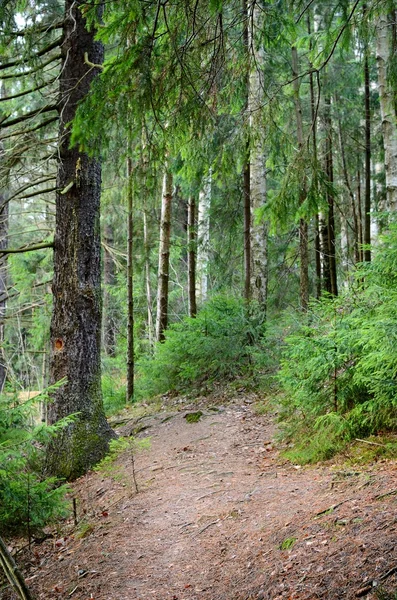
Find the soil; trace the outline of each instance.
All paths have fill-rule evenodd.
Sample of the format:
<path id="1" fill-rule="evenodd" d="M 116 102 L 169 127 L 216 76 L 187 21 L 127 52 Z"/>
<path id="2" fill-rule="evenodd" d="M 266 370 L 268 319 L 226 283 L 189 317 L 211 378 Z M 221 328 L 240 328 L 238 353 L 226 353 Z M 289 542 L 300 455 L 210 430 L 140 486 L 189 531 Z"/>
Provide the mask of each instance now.
<path id="1" fill-rule="evenodd" d="M 33 545 L 31 551 L 16 557 L 23 566 L 28 585 L 37 600 L 224 600 L 296 599 L 395 598 L 397 587 L 397 474 L 395 461 L 382 461 L 362 467 L 331 463 L 314 467 L 299 467 L 282 459 L 274 441 L 274 426 L 269 415 L 258 416 L 253 409 L 253 398 L 242 395 L 229 401 L 200 400 L 190 407 L 178 400 L 168 401 L 159 414 L 123 423 L 118 432 L 128 436 L 140 429 L 139 438 L 150 437 L 150 448 L 124 452 L 111 468 L 112 474 L 93 471 L 73 484 L 77 525 L 72 518 L 50 539 Z M 3 588 L 3 599 L 13 598 L 11 591 Z M 201 410 L 198 420 L 185 415 Z M 138 491 L 134 485 L 133 462 Z"/>

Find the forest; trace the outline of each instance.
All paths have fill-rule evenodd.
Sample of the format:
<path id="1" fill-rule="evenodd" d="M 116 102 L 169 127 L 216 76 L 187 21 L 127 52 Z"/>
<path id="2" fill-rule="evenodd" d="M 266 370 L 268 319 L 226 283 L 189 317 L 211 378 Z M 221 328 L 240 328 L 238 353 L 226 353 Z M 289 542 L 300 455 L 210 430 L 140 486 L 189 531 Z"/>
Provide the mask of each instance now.
<path id="1" fill-rule="evenodd" d="M 394 466 L 397 447 L 397 39 L 397 5 L 395 0 L 141 0 L 0 0 L 0 567 L 0 596 L 6 598 L 90 598 L 84 590 L 60 595 L 30 590 L 12 555 L 17 543 L 32 545 L 60 523 L 79 521 L 73 482 L 99 468 L 108 474 L 121 456 L 130 456 L 134 490 L 139 497 L 135 461 L 145 460 L 139 431 L 117 429 L 134 416 L 155 420 L 156 411 L 177 409 L 198 430 L 218 396 L 232 398 L 233 411 L 253 402 L 252 423 L 276 423 L 270 435 L 282 462 L 302 471 L 349 457 L 360 447 L 371 465 L 379 461 Z M 335 592 L 308 596 L 258 591 L 247 598 L 356 597 Z M 368 597 L 389 600 L 397 595 L 394 562 L 386 573 L 390 589 Z M 200 592 L 197 598 L 237 600 L 240 596 L 230 590 Z M 392 476 L 377 497 L 395 497 Z M 141 597 L 135 592 L 124 592 L 126 600 Z"/>

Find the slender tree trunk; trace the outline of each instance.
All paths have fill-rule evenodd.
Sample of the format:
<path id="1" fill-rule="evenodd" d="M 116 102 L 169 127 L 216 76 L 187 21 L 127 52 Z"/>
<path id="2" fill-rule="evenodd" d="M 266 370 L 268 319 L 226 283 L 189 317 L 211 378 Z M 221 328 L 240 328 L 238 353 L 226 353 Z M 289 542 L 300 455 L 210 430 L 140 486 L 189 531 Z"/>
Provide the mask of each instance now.
<path id="1" fill-rule="evenodd" d="M 360 261 L 358 233 L 359 232 L 357 211 L 355 199 L 347 167 L 345 145 L 342 130 L 342 126 L 340 118 L 338 120 L 338 132 L 340 151 L 342 163 L 342 169 L 344 182 L 349 195 L 350 202 L 353 219 L 353 238 L 354 257 L 355 263 Z"/>
<path id="2" fill-rule="evenodd" d="M 114 241 L 113 227 L 109 223 L 104 226 L 104 240 L 105 244 L 104 255 L 104 323 L 103 328 L 104 344 L 104 348 L 107 355 L 113 357 L 115 356 L 116 340 L 116 326 L 113 311 L 111 289 L 115 284 L 115 263 L 110 251 L 109 248 L 113 247 Z"/>
<path id="3" fill-rule="evenodd" d="M 322 288 L 322 281 L 321 258 L 321 246 L 320 225 L 320 221 L 318 212 L 315 216 L 315 254 L 316 276 L 316 297 L 318 300 L 321 296 Z"/>
<path id="4" fill-rule="evenodd" d="M 367 262 L 371 261 L 371 251 L 369 247 L 371 240 L 371 125 L 370 102 L 370 82 L 368 58 L 368 45 L 365 50 L 364 65 L 365 95 L 365 196 L 364 239 L 364 243 L 366 247 L 364 251 L 364 261 Z"/>
<path id="5" fill-rule="evenodd" d="M 377 62 L 379 95 L 382 124 L 383 139 L 385 158 L 386 189 L 388 210 L 395 213 L 397 210 L 397 135 L 395 95 L 395 90 L 387 78 L 387 71 L 388 65 L 392 57 L 392 51 L 395 50 L 393 43 L 393 32 L 395 25 L 397 15 L 397 11 L 394 9 L 390 15 L 382 14 L 379 17 L 377 23 Z"/>
<path id="6" fill-rule="evenodd" d="M 11 554 L 9 552 L 6 545 L 0 536 L 0 564 L 9 582 L 21 600 L 34 600 L 33 596 L 28 588 L 26 583 Z"/>
<path id="7" fill-rule="evenodd" d="M 251 279 L 252 251 L 251 250 L 251 204 L 250 181 L 250 133 L 248 130 L 248 140 L 246 146 L 246 153 L 243 168 L 243 195 L 244 217 L 244 298 L 248 303 L 252 296 Z M 248 28 L 249 18 L 247 4 L 247 0 L 242 0 L 243 24 L 243 40 L 247 71 L 244 83 L 245 104 L 244 111 L 248 113 L 249 87 L 249 65 L 250 61 L 249 46 L 249 39 Z"/>
<path id="8" fill-rule="evenodd" d="M 357 176 L 357 206 L 358 210 L 359 236 L 359 248 L 360 262 L 363 262 L 364 258 L 363 249 L 363 242 L 364 244 L 363 235 L 363 223 L 361 189 L 361 173 L 358 169 Z"/>
<path id="9" fill-rule="evenodd" d="M 7 373 L 7 368 L 4 347 L 4 337 L 5 321 L 7 302 L 7 268 L 8 264 L 7 255 L 0 256 L 0 298 L 2 298 L 0 301 L 0 393 L 2 393 L 6 379 Z M 0 189 L 0 250 L 7 248 L 8 244 L 9 206 L 6 189 Z M 3 159 L 4 153 L 4 145 L 0 140 L 0 164 Z M 0 97 L 6 97 L 4 85 L 0 85 Z"/>
<path id="10" fill-rule="evenodd" d="M 133 294 L 134 290 L 133 281 L 133 174 L 132 159 L 128 155 L 127 162 L 127 253 L 127 306 L 128 310 L 127 323 L 127 375 L 126 398 L 127 403 L 132 402 L 134 395 L 134 302 Z"/>
<path id="11" fill-rule="evenodd" d="M 329 227 L 327 215 L 320 213 L 319 218 L 320 250 L 321 248 L 321 264 L 322 282 L 322 286 L 325 292 L 332 294 L 331 272 L 330 261 L 330 255 L 329 250 L 330 246 L 329 237 Z"/>
<path id="12" fill-rule="evenodd" d="M 92 63 L 101 64 L 103 59 L 103 45 L 94 41 L 95 31 L 86 29 L 80 1 L 65 0 L 64 41 L 61 48 L 63 61 L 60 73 L 60 95 L 59 110 L 60 118 L 59 151 L 60 160 L 58 174 L 56 201 L 56 228 L 54 242 L 53 313 L 51 324 L 50 384 L 65 379 L 66 383 L 55 392 L 48 409 L 48 419 L 51 424 L 72 413 L 78 413 L 75 422 L 64 429 L 51 445 L 47 454 L 48 471 L 71 480 L 78 477 L 106 454 L 109 441 L 114 435 L 105 418 L 102 401 L 100 349 L 101 343 L 100 228 L 99 224 L 101 171 L 100 162 L 79 151 L 77 147 L 70 148 L 70 123 L 75 116 L 77 105 L 89 91 L 91 82 L 100 71 L 84 63 L 85 52 Z"/>
<path id="13" fill-rule="evenodd" d="M 151 276 L 150 253 L 150 245 L 148 227 L 148 221 L 147 209 L 148 208 L 144 207 L 143 212 L 143 228 L 144 242 L 145 264 L 145 282 L 147 305 L 148 320 L 147 323 L 149 343 L 151 347 L 153 344 L 153 338 L 154 328 L 153 323 L 152 300 L 152 292 L 150 274 Z"/>
<path id="14" fill-rule="evenodd" d="M 203 179 L 203 188 L 199 193 L 198 216 L 198 222 L 197 259 L 196 268 L 197 276 L 196 293 L 198 302 L 202 303 L 206 301 L 208 296 L 208 278 L 209 256 L 210 232 L 210 215 L 211 199 L 212 175 L 210 170 L 209 174 Z"/>
<path id="15" fill-rule="evenodd" d="M 316 102 L 314 86 L 313 72 L 311 71 L 309 76 L 310 100 L 312 126 L 313 169 L 313 186 L 318 193 L 318 178 L 317 174 L 318 168 L 317 141 L 317 117 Z M 318 212 L 315 217 L 314 229 L 315 239 L 315 255 L 316 277 L 316 297 L 318 300 L 321 296 L 322 286 L 321 249 L 320 219 Z M 307 19 L 307 25 L 309 36 L 311 33 L 311 21 L 310 12 L 308 12 Z M 312 43 L 310 40 L 310 51 L 312 48 Z"/>
<path id="16" fill-rule="evenodd" d="M 300 266 L 300 296 L 301 308 L 305 313 L 308 309 L 309 295 L 309 279 L 308 266 L 309 262 L 308 255 L 308 222 L 304 219 L 300 217 L 299 230 L 299 244 Z M 302 109 L 300 99 L 300 81 L 298 77 L 299 70 L 298 55 L 296 47 L 292 47 L 292 72 L 294 80 L 294 96 L 296 117 L 298 146 L 301 160 L 303 159 L 303 150 L 304 146 L 303 131 Z M 299 205 L 302 206 L 307 196 L 307 185 L 306 176 L 304 176 L 299 194 Z"/>
<path id="17" fill-rule="evenodd" d="M 248 303 L 251 299 L 252 294 L 251 281 L 251 259 L 252 261 L 251 252 L 251 210 L 250 187 L 250 162 L 247 160 L 244 166 L 243 175 L 243 187 L 244 209 L 244 298 Z"/>
<path id="18" fill-rule="evenodd" d="M 196 291 L 196 233 L 195 229 L 196 225 L 196 204 L 194 196 L 190 196 L 188 203 L 188 221 L 187 236 L 188 258 L 188 306 L 189 316 L 193 318 L 197 314 Z"/>
<path id="19" fill-rule="evenodd" d="M 249 46 L 252 52 L 250 70 L 249 85 L 248 106 L 250 129 L 250 191 L 252 211 L 251 224 L 251 251 L 252 255 L 251 282 L 252 296 L 258 303 L 265 317 L 266 315 L 268 287 L 268 223 L 263 219 L 258 223 L 256 218 L 258 211 L 264 207 L 267 200 L 265 142 L 264 126 L 262 120 L 264 97 L 263 71 L 265 63 L 265 59 L 263 47 L 258 45 L 256 37 L 263 21 L 263 11 L 257 3 L 252 3 L 249 9 L 250 13 L 249 26 Z"/>
<path id="20" fill-rule="evenodd" d="M 173 176 L 167 167 L 163 180 L 160 232 L 159 260 L 158 277 L 157 307 L 156 328 L 156 341 L 164 341 L 164 332 L 168 325 L 168 299 L 169 277 L 170 245 L 171 219 L 171 214 L 173 191 Z"/>
<path id="21" fill-rule="evenodd" d="M 336 259 L 335 221 L 334 210 L 334 202 L 333 193 L 329 188 L 327 191 L 328 217 L 328 244 L 330 283 L 330 291 L 332 295 L 337 296 L 338 294 L 337 282 Z M 334 183 L 333 160 L 333 145 L 332 132 L 331 109 L 331 100 L 328 96 L 325 101 L 326 142 L 326 168 L 327 178 L 331 188 Z"/>

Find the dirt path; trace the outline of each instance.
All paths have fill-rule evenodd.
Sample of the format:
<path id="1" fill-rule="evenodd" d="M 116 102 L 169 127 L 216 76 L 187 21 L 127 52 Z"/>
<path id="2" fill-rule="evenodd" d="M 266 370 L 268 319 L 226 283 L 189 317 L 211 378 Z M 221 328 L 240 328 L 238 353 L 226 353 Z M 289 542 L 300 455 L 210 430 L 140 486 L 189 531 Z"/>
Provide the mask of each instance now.
<path id="1" fill-rule="evenodd" d="M 92 473 L 75 484 L 80 524 L 68 536 L 36 546 L 27 581 L 39 599 L 110 600 L 203 600 L 291 599 L 376 597 L 377 583 L 391 590 L 397 583 L 391 570 L 397 567 L 396 532 L 396 494 L 376 498 L 397 488 L 395 464 L 389 462 L 361 469 L 333 468 L 298 468 L 281 462 L 272 442 L 274 430 L 267 417 L 259 417 L 240 401 L 212 410 L 207 406 L 201 409 L 204 414 L 197 423 L 187 423 L 184 411 L 167 415 L 163 413 L 145 420 L 152 449 L 135 454 L 135 466 L 140 493 L 133 492 L 131 458 L 125 455 L 114 468 L 113 479 Z"/>

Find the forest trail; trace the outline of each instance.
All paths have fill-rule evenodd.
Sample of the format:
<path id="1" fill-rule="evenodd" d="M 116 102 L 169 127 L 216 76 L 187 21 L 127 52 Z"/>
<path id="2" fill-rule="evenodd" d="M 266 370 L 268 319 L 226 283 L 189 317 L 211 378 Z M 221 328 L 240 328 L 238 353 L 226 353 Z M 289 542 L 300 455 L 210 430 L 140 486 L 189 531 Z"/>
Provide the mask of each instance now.
<path id="1" fill-rule="evenodd" d="M 34 558 L 27 576 L 28 583 L 38 599 L 113 600 L 219 600 L 379 598 L 377 583 L 387 589 L 397 588 L 396 507 L 397 476 L 394 463 L 390 461 L 362 467 L 351 467 L 332 465 L 299 468 L 281 460 L 273 443 L 274 427 L 269 416 L 257 416 L 252 409 L 252 400 L 242 397 L 213 406 L 207 402 L 186 408 L 174 401 L 174 406 L 137 422 L 146 428 L 139 437 L 150 436 L 151 449 L 135 453 L 135 467 L 140 493 L 134 492 L 131 457 L 128 453 L 118 459 L 111 477 L 92 472 L 74 484 L 79 522 L 76 527 L 70 522 L 68 532 L 34 547 Z M 200 409 L 203 414 L 198 422 L 189 423 L 184 415 Z M 127 434 L 137 423 L 128 423 L 122 429 Z"/>

